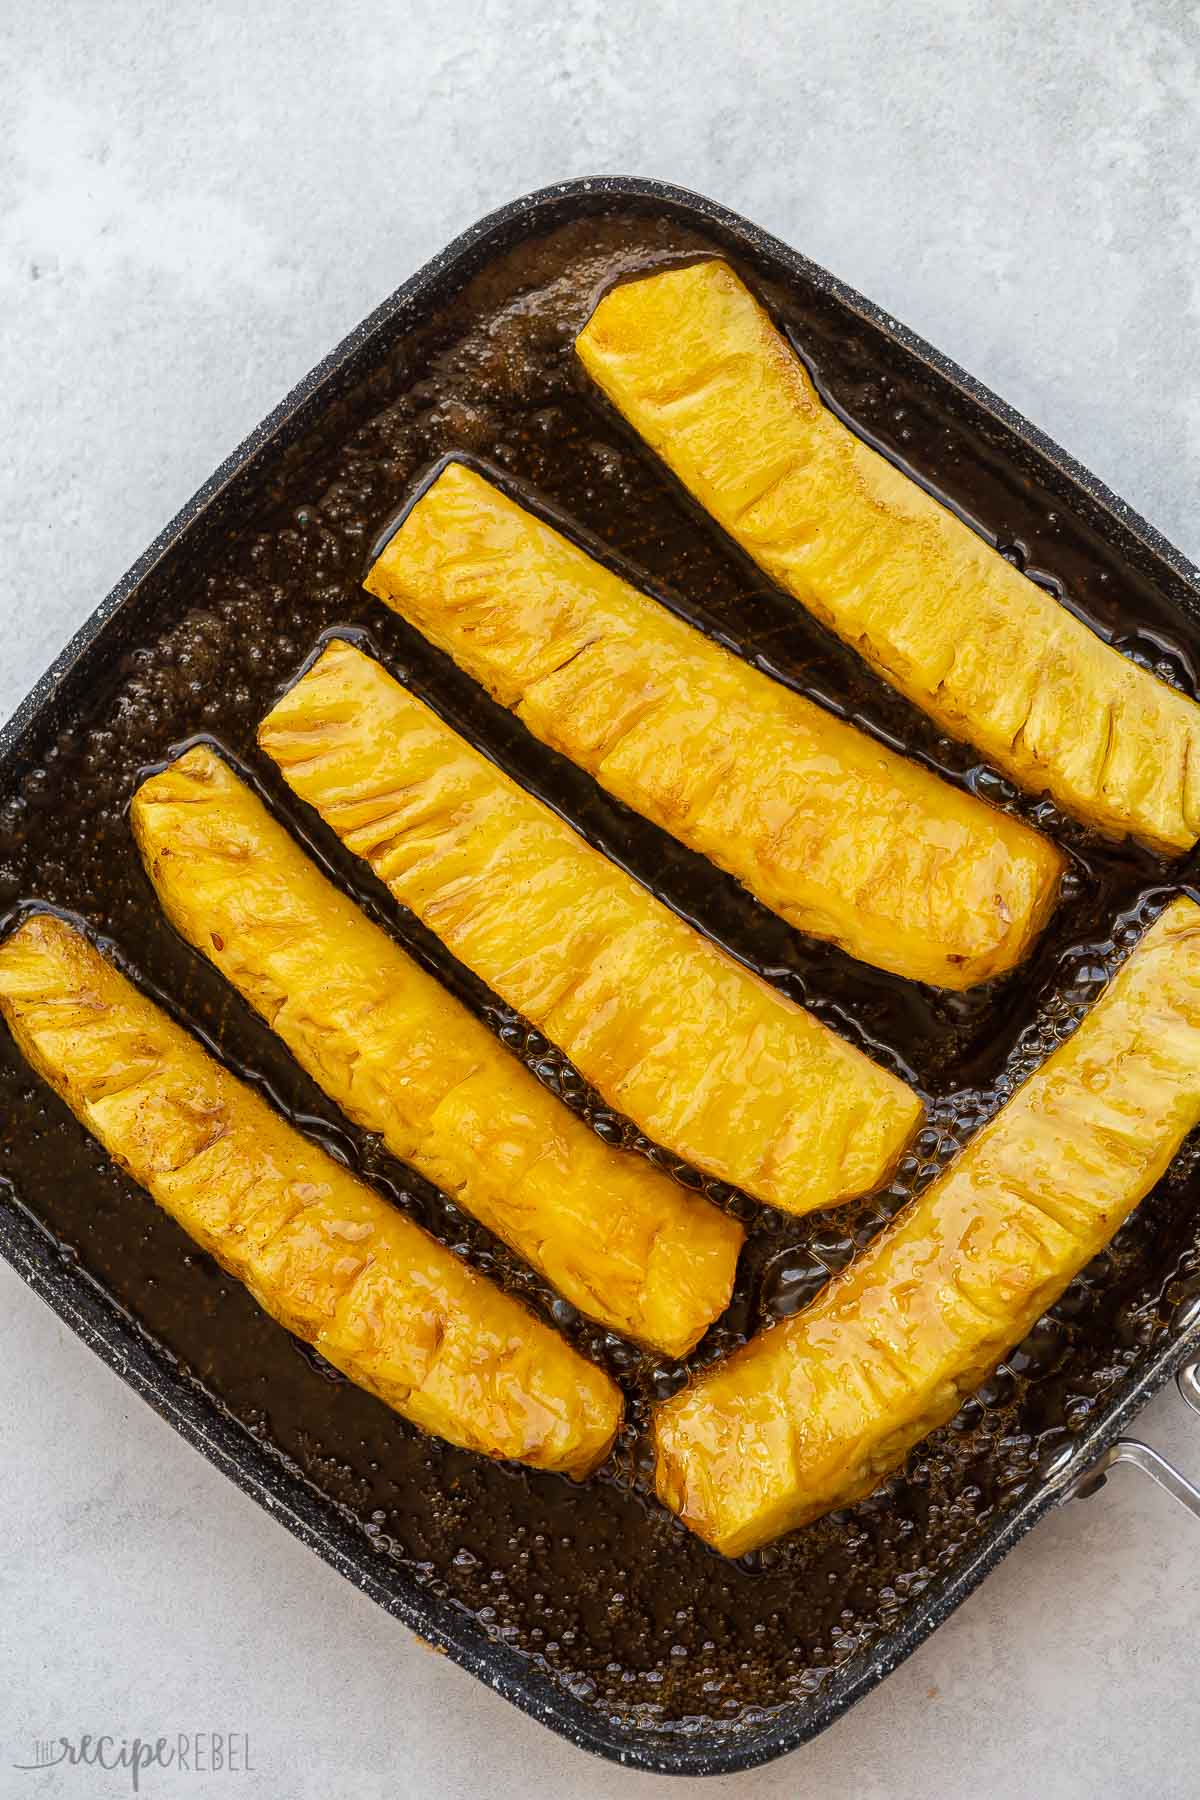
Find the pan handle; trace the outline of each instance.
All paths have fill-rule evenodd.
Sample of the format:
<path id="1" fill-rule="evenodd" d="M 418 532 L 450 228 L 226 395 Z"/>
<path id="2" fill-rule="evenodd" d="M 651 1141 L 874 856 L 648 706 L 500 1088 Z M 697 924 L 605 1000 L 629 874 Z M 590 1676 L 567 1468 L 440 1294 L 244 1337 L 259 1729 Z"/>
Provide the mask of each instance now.
<path id="1" fill-rule="evenodd" d="M 1092 1497 L 1104 1485 L 1110 1471 L 1118 1465 L 1125 1464 L 1137 1468 L 1169 1493 L 1200 1520 L 1200 1490 L 1153 1448 L 1137 1439 L 1121 1438 L 1110 1446 L 1097 1461 L 1070 1480 L 1064 1488 L 1061 1501 Z M 1196 1413 L 1200 1415 L 1200 1357 L 1181 1366 L 1176 1378 L 1180 1395 Z"/>
<path id="2" fill-rule="evenodd" d="M 1120 1439 L 1108 1448 L 1097 1463 L 1077 1477 L 1064 1491 L 1063 1500 L 1088 1498 L 1097 1493 L 1106 1481 L 1110 1470 L 1118 1464 L 1127 1464 L 1138 1469 L 1175 1498 L 1196 1518 L 1200 1519 L 1200 1489 L 1187 1480 L 1178 1469 L 1150 1446 L 1136 1439 Z"/>

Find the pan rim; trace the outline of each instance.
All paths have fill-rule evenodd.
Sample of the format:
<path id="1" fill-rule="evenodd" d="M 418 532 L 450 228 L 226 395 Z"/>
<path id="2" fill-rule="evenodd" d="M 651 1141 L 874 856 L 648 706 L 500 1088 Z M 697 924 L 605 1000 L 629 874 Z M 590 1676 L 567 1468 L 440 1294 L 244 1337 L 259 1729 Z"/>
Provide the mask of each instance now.
<path id="1" fill-rule="evenodd" d="M 365 1545 L 300 1478 L 228 1420 L 200 1388 L 183 1382 L 110 1295 L 59 1257 L 42 1229 L 16 1198 L 0 1207 L 0 1254 L 73 1331 L 195 1449 L 359 1589 L 493 1690 L 570 1742 L 620 1765 L 653 1773 L 693 1776 L 735 1773 L 766 1764 L 812 1740 L 901 1664 L 966 1598 L 1107 1447 L 1200 1343 L 1200 1321 L 1168 1338 L 1148 1365 L 1120 1386 L 1061 1466 L 1037 1479 L 1023 1500 L 995 1520 L 965 1564 L 931 1586 L 894 1629 L 838 1667 L 812 1698 L 784 1702 L 756 1722 L 692 1733 L 681 1727 L 624 1727 L 578 1701 L 543 1671 L 485 1633 L 470 1616 L 416 1588 L 407 1593 L 375 1573 Z M 644 176 L 578 177 L 533 190 L 481 217 L 407 279 L 321 360 L 217 467 L 82 624 L 0 728 L 0 774 L 20 757 L 25 742 L 83 659 L 159 564 L 199 527 L 216 503 L 271 453 L 284 430 L 298 431 L 317 418 L 358 356 L 403 325 L 403 316 L 449 276 L 469 272 L 472 257 L 502 247 L 507 234 L 524 235 L 621 202 L 660 207 L 698 227 L 715 229 L 784 272 L 819 288 L 884 333 L 993 418 L 1110 516 L 1116 528 L 1168 566 L 1200 610 L 1200 572 L 1184 554 L 1074 457 L 971 374 L 847 284 L 730 208 L 682 187 Z"/>

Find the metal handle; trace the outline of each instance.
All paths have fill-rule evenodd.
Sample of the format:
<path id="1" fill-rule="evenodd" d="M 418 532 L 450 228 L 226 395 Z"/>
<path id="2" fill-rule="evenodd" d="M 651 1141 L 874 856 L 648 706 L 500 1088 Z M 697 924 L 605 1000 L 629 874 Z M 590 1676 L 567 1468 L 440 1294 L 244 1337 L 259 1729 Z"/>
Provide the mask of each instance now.
<path id="1" fill-rule="evenodd" d="M 1200 1520 L 1200 1490 L 1154 1449 L 1137 1439 L 1123 1438 L 1111 1445 L 1098 1460 L 1067 1483 L 1061 1497 L 1063 1501 L 1091 1497 L 1104 1485 L 1111 1469 L 1121 1464 L 1133 1466 L 1154 1481 Z M 1200 1361 L 1199 1357 L 1187 1363 L 1178 1371 L 1176 1379 L 1179 1393 L 1191 1409 L 1200 1415 Z M 1200 1319 L 1200 1306 L 1194 1302 L 1187 1310 L 1188 1318 L 1179 1322 L 1186 1328 Z M 1055 1458 L 1064 1469 L 1070 1460 L 1070 1449 Z"/>
<path id="2" fill-rule="evenodd" d="M 1154 1481 L 1200 1520 L 1200 1490 L 1183 1476 L 1174 1466 L 1151 1447 L 1137 1439 L 1120 1439 L 1110 1447 L 1094 1465 L 1079 1476 L 1064 1490 L 1063 1500 L 1090 1498 L 1105 1484 L 1110 1470 L 1120 1464 L 1132 1465 Z M 1189 1372 L 1194 1381 L 1200 1373 L 1200 1365 L 1192 1365 Z"/>

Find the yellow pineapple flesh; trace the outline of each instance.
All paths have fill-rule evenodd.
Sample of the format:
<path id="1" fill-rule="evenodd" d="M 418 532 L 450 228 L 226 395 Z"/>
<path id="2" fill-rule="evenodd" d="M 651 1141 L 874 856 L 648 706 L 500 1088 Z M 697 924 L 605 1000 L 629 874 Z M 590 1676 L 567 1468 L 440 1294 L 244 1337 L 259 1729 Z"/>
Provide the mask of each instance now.
<path id="1" fill-rule="evenodd" d="M 729 1303 L 743 1231 L 739 1225 L 638 1156 L 607 1147 L 440 985 L 326 879 L 250 788 L 212 750 L 200 745 L 142 784 L 132 802 L 132 825 L 148 873 L 169 918 L 268 1021 L 307 1072 L 359 1124 L 381 1135 L 391 1152 L 421 1171 L 540 1271 L 577 1308 L 611 1328 L 676 1357 L 687 1352 Z"/>
<path id="2" fill-rule="evenodd" d="M 1065 858 L 1031 828 L 961 791 L 755 670 L 629 584 L 467 466 L 451 462 L 411 508 L 366 577 L 366 587 L 451 656 L 544 742 L 590 772 L 609 792 L 742 881 L 764 903 L 801 932 L 836 943 L 854 957 L 910 979 L 961 990 L 1009 971 L 1024 957 L 1053 905 Z"/>
<path id="3" fill-rule="evenodd" d="M 766 572 L 948 732 L 971 743 L 1024 788 L 1049 793 L 1065 811 L 1113 836 L 1131 835 L 1168 854 L 1189 849 L 1200 833 L 1200 707 L 1116 651 L 824 407 L 805 368 L 751 293 L 726 263 L 714 259 L 623 283 L 603 297 L 576 344 L 593 379 L 705 509 Z"/>
<path id="4" fill-rule="evenodd" d="M 901 1463 L 912 1445 L 947 1420 L 1111 1237 L 1164 1172 L 1186 1134 L 1200 1122 L 1200 906 L 1181 897 L 1151 927 L 1078 1028 L 978 1134 L 945 1173 L 799 1315 L 765 1332 L 659 1408 L 655 1420 L 658 1495 L 694 1532 L 731 1557 L 864 1496 Z"/>
<path id="5" fill-rule="evenodd" d="M 909 1087 L 723 953 L 580 837 L 556 814 L 509 779 L 373 660 L 349 643 L 335 641 L 268 715 L 258 736 L 290 785 L 460 959 L 562 1049 L 609 1103 L 629 1115 L 651 1138 L 698 1167 L 786 1210 L 803 1213 L 866 1191 L 886 1180 L 921 1118 L 921 1103 Z"/>
<path id="6" fill-rule="evenodd" d="M 621 1419 L 622 1399 L 614 1384 L 557 1335 L 294 1130 L 129 982 L 75 929 L 57 917 L 36 914 L 0 945 L 0 1011 L 25 1057 L 117 1163 L 197 1242 L 248 1288 L 263 1309 L 345 1374 L 419 1427 L 471 1450 L 583 1478 L 605 1458 Z"/>

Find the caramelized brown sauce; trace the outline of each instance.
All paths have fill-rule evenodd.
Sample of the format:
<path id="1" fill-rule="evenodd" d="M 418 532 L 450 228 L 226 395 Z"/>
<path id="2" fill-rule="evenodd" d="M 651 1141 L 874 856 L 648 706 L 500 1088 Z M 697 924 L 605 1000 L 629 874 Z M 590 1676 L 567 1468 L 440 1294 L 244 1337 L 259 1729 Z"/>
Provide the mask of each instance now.
<path id="1" fill-rule="evenodd" d="M 125 813 L 140 772 L 196 733 L 212 736 L 259 779 L 270 802 L 376 919 L 430 967 L 607 1140 L 648 1151 L 539 1037 L 493 1000 L 294 802 L 254 748 L 254 725 L 328 630 L 354 628 L 448 718 L 673 905 L 765 976 L 923 1087 L 929 1122 L 888 1190 L 831 1214 L 791 1220 L 708 1184 L 751 1229 L 735 1300 L 691 1362 L 723 1356 L 766 1321 L 795 1312 L 948 1157 L 1073 1024 L 1180 874 L 1141 852 L 1102 846 L 948 741 L 744 563 L 590 390 L 571 350 L 597 289 L 623 273 L 713 248 L 661 219 L 623 213 L 581 221 L 493 260 L 441 313 L 402 336 L 383 366 L 282 457 L 267 492 L 143 608 L 140 635 L 72 716 L 51 719 L 0 802 L 0 914 L 35 899 L 79 913 L 156 990 L 308 1131 L 481 1268 L 526 1297 L 624 1385 L 629 1422 L 610 1466 L 587 1486 L 486 1463 L 424 1438 L 295 1343 L 113 1167 L 0 1036 L 0 1197 L 27 1208 L 197 1383 L 358 1525 L 397 1579 L 445 1595 L 607 1713 L 640 1721 L 728 1720 L 816 1690 L 829 1670 L 896 1621 L 914 1596 L 976 1546 L 986 1523 L 1024 1491 L 1042 1455 L 1067 1438 L 1160 1343 L 1173 1305 L 1200 1286 L 1194 1145 L 1187 1146 L 1153 1196 L 974 1399 L 875 1497 L 734 1565 L 705 1550 L 649 1499 L 645 1424 L 651 1400 L 674 1390 L 686 1373 L 584 1323 L 486 1233 L 344 1120 L 228 987 L 163 922 L 137 860 Z M 1030 963 L 1006 982 L 959 997 L 918 989 L 796 936 L 724 876 L 634 817 L 540 745 L 358 586 L 365 550 L 421 471 L 451 449 L 485 457 L 660 584 L 670 603 L 764 669 L 1057 836 L 1075 858 L 1061 907 Z M 1159 565 L 1133 566 L 1106 543 L 1094 504 L 1022 467 L 977 405 L 920 372 L 875 329 L 816 288 L 767 284 L 745 267 L 843 414 L 1128 653 L 1193 691 L 1200 636 Z"/>

